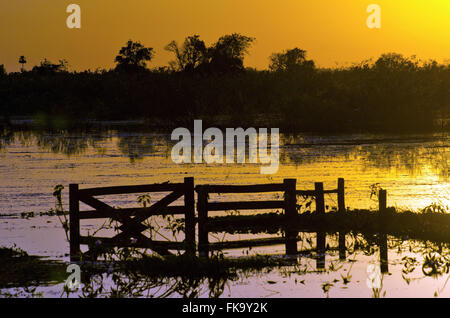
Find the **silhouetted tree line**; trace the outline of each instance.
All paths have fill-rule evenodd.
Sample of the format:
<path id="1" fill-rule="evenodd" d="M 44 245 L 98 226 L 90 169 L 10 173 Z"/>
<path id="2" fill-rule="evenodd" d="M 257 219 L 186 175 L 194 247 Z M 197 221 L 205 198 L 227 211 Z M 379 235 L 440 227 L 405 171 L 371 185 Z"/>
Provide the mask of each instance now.
<path id="1" fill-rule="evenodd" d="M 154 49 L 130 40 L 120 50 L 115 60 L 117 66 L 112 70 L 69 72 L 66 61 L 62 60 L 55 64 L 46 59 L 29 71 L 24 70 L 26 59 L 22 55 L 18 61 L 22 66 L 20 73 L 6 73 L 4 67 L 0 64 L 0 105 L 2 115 L 6 118 L 16 115 L 33 115 L 40 114 L 64 116 L 69 119 L 144 119 L 176 125 L 192 123 L 193 119 L 198 118 L 217 126 L 263 126 L 280 127 L 286 130 L 335 132 L 342 131 L 430 131 L 442 128 L 446 124 L 442 119 L 450 118 L 450 66 L 433 62 L 423 62 L 394 53 L 384 54 L 375 61 L 368 61 L 349 67 L 334 69 L 316 68 L 314 61 L 307 59 L 307 52 L 299 48 L 295 48 L 270 55 L 268 70 L 259 71 L 244 67 L 244 59 L 255 39 L 237 33 L 220 37 L 217 42 L 208 46 L 196 35 L 187 37 L 182 44 L 172 41 L 164 48 L 175 55 L 167 67 L 149 69 L 148 64 L 155 55 Z"/>

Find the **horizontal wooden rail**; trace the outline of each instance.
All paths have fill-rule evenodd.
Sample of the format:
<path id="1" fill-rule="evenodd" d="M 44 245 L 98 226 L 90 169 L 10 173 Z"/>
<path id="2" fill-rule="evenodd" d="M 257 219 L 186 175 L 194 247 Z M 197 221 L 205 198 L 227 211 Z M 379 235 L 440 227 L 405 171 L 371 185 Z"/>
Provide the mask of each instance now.
<path id="1" fill-rule="evenodd" d="M 284 201 L 242 201 L 240 202 L 208 202 L 207 207 L 208 211 L 217 211 L 238 210 L 246 210 L 269 209 L 282 209 L 286 206 Z"/>
<path id="2" fill-rule="evenodd" d="M 219 194 L 226 193 L 256 193 L 279 192 L 284 192 L 285 188 L 284 184 L 259 184 L 255 185 L 200 185 L 196 187 L 196 192 L 202 191 L 208 193 L 221 193 Z"/>
<path id="3" fill-rule="evenodd" d="M 107 195 L 128 194 L 135 193 L 156 192 L 160 192 L 181 191 L 184 187 L 184 183 L 164 183 L 160 184 L 140 185 L 122 186 L 118 186 L 95 188 L 91 188 L 83 189 L 79 190 L 80 195 L 93 196 Z"/>

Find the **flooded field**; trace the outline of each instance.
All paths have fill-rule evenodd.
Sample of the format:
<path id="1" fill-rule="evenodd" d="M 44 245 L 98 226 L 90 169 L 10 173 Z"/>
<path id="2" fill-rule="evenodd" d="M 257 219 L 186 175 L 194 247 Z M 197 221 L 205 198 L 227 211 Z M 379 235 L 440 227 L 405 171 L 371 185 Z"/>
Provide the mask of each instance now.
<path id="1" fill-rule="evenodd" d="M 177 165 L 171 159 L 170 152 L 174 144 L 169 135 L 123 128 L 99 129 L 80 132 L 57 132 L 20 130 L 3 135 L 0 139 L 0 246 L 17 246 L 32 255 L 38 255 L 65 262 L 69 260 L 69 245 L 58 217 L 39 214 L 55 208 L 54 185 L 61 184 L 65 187 L 62 193 L 63 207 L 68 210 L 68 184 L 79 183 L 80 188 L 169 182 L 182 182 L 184 177 L 193 176 L 196 184 L 252 184 L 281 182 L 286 178 L 297 178 L 297 189 L 314 189 L 314 182 L 324 182 L 325 189 L 334 189 L 338 178 L 346 178 L 346 206 L 352 209 L 376 209 L 378 202 L 370 197 L 374 185 L 388 190 L 388 206 L 417 211 L 434 203 L 444 207 L 450 206 L 450 137 L 444 134 L 403 136 L 381 135 L 358 135 L 326 136 L 312 135 L 280 136 L 280 166 L 276 175 L 260 175 L 260 166 L 253 164 L 199 164 Z M 375 233 L 367 237 L 355 233 L 346 233 L 344 248 L 339 249 L 339 233 L 320 234 L 325 240 L 325 248 L 321 251 L 314 250 L 319 233 L 301 233 L 298 247 L 307 251 L 291 261 L 290 265 L 254 270 L 236 270 L 235 275 L 218 280 L 202 279 L 185 281 L 181 278 L 163 277 L 146 280 L 145 291 L 141 296 L 132 286 L 122 292 L 125 296 L 180 297 L 190 295 L 201 297 L 365 297 L 381 296 L 392 297 L 430 297 L 437 296 L 450 297 L 450 289 L 445 286 L 449 277 L 446 270 L 448 249 L 447 245 L 390 236 L 386 238 L 387 269 L 382 275 L 382 289 L 373 289 L 367 281 L 371 264 L 380 266 L 380 234 Z M 235 258 L 262 254 L 283 257 L 284 245 L 225 251 L 224 256 Z M 96 277 L 82 292 L 70 296 L 82 296 L 93 292 L 101 286 L 106 286 L 97 296 L 108 296 L 108 289 L 117 284 L 108 273 Z M 36 289 L 36 296 L 60 297 L 63 293 L 63 282 L 52 282 Z M 137 206 L 137 195 L 109 197 L 107 202 L 116 207 Z M 220 234 L 210 235 L 210 240 L 261 238 L 268 234 Z M 87 220 L 80 226 L 83 232 L 94 231 L 102 222 Z M 15 293 L 34 294 L 19 288 L 2 289 L 2 294 Z M 325 199 L 328 207 L 337 206 L 336 197 L 328 194 Z M 430 264 L 439 268 L 429 270 Z"/>
<path id="2" fill-rule="evenodd" d="M 0 289 L 0 296 L 41 297 L 146 297 L 209 297 L 258 298 L 271 297 L 296 298 L 349 297 L 353 298 L 384 297 L 450 297 L 450 290 L 447 284 L 450 277 L 448 271 L 450 264 L 448 244 L 437 244 L 388 236 L 384 238 L 376 235 L 368 236 L 350 233 L 345 235 L 345 248 L 339 245 L 339 233 L 299 233 L 303 241 L 298 245 L 307 249 L 309 244 L 317 239 L 317 235 L 325 235 L 327 252 L 307 252 L 295 257 L 287 257 L 280 254 L 284 248 L 280 246 L 271 248 L 272 252 L 271 258 L 283 261 L 287 265 L 256 268 L 234 269 L 209 276 L 205 273 L 197 273 L 199 277 L 163 275 L 144 275 L 133 272 L 122 273 L 106 268 L 104 272 L 87 275 L 78 291 L 70 293 L 64 292 L 64 281 L 48 281 L 25 287 L 13 287 Z"/>

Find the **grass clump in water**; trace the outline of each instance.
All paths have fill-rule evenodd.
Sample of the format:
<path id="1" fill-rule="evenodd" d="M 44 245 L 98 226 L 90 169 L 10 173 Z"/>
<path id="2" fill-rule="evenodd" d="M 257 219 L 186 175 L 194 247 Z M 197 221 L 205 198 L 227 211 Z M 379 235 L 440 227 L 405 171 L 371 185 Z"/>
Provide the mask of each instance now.
<path id="1" fill-rule="evenodd" d="M 2 269 L 0 272 L 0 288 L 6 288 L 32 286 L 42 285 L 61 282 L 66 278 L 66 265 L 57 261 L 44 260 L 40 257 L 29 255 L 24 251 L 15 247 L 0 247 L 0 268 Z"/>

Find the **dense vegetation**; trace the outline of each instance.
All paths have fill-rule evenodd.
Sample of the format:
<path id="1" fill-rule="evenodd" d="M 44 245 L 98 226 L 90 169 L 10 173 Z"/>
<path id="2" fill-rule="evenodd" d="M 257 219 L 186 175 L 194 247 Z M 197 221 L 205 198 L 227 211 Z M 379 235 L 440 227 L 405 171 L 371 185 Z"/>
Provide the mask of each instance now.
<path id="1" fill-rule="evenodd" d="M 448 130 L 449 126 L 446 121 L 450 116 L 450 66 L 439 64 L 433 61 L 423 62 L 394 53 L 384 54 L 375 61 L 368 61 L 350 67 L 335 69 L 316 68 L 314 61 L 306 59 L 306 52 L 297 48 L 274 54 L 270 57 L 269 70 L 258 71 L 244 67 L 243 61 L 254 39 L 237 34 L 222 37 L 209 48 L 196 36 L 188 37 L 182 45 L 172 42 L 165 49 L 174 53 L 175 59 L 168 67 L 153 69 L 146 67 L 154 55 L 153 49 L 136 42 L 129 41 L 120 51 L 116 59 L 117 66 L 114 70 L 68 72 L 66 60 L 55 64 L 45 60 L 31 70 L 8 74 L 0 66 L 0 114 L 7 119 L 16 115 L 39 116 L 55 115 L 71 119 L 144 119 L 150 122 L 163 122 L 167 125 L 192 124 L 192 119 L 202 119 L 212 125 L 234 127 L 238 125 L 279 127 L 285 130 L 324 132 L 359 131 L 386 131 L 409 132 Z"/>

